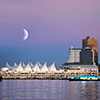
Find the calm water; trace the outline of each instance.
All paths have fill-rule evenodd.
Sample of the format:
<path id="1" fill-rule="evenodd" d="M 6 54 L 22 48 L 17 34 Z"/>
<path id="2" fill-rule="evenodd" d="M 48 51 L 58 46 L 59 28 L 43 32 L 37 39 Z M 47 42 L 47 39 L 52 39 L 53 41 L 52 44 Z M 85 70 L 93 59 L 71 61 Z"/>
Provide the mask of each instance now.
<path id="1" fill-rule="evenodd" d="M 19 100 L 17 99 L 24 100 L 28 100 L 26 99 L 31 100 L 100 100 L 100 81 L 96 82 L 97 81 L 90 81 L 84 82 L 78 81 L 74 82 L 76 81 L 60 80 L 2 80 L 4 81 L 0 82 L 0 100 Z"/>

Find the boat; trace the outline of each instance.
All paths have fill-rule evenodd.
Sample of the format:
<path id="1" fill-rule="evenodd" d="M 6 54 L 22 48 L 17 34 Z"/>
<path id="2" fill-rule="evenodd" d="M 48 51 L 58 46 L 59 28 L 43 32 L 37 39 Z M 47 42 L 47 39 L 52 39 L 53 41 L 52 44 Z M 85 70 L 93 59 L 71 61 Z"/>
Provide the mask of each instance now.
<path id="1" fill-rule="evenodd" d="M 69 80 L 70 81 L 100 81 L 100 76 L 72 76 L 74 77 L 70 77 Z"/>

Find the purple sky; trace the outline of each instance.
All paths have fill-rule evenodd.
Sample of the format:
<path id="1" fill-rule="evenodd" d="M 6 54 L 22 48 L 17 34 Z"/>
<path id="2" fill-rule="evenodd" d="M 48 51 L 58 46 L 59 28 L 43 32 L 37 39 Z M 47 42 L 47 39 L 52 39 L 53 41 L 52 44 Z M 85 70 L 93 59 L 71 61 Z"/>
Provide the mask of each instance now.
<path id="1" fill-rule="evenodd" d="M 33 63 L 37 61 L 38 59 L 42 64 L 46 60 L 50 63 L 52 63 L 55 59 L 57 66 L 58 66 L 65 62 L 67 58 L 68 54 L 68 50 L 72 44 L 75 47 L 81 48 L 82 46 L 82 39 L 85 39 L 88 35 L 95 38 L 96 39 L 98 39 L 99 43 L 100 35 L 100 0 L 71 0 L 3 0 L 1 1 L 0 2 L 0 48 L 2 48 L 0 51 L 2 55 L 2 59 L 1 57 L 0 59 L 2 63 L 1 66 L 3 66 L 4 65 L 6 60 L 12 64 L 12 63 L 17 61 L 17 63 L 19 58 L 15 56 L 13 58 L 10 52 L 12 48 L 19 51 L 14 52 L 13 55 L 20 52 L 21 54 L 24 50 L 26 57 L 28 55 L 32 55 L 28 53 L 26 47 L 32 53 L 33 57 L 34 58 L 30 57 L 32 59 L 23 59 L 24 57 L 24 53 L 22 58 L 22 60 L 28 62 L 28 61 L 34 59 Z M 23 41 L 24 31 L 23 33 L 23 28 L 27 29 L 29 33 L 29 38 L 25 41 Z M 38 53 L 37 55 L 35 54 L 40 52 L 41 56 L 39 59 L 38 55 L 39 57 Z M 12 62 L 11 63 L 10 57 L 12 57 Z M 35 52 L 34 54 L 34 50 L 35 48 Z M 7 52 L 8 56 L 6 54 Z"/>

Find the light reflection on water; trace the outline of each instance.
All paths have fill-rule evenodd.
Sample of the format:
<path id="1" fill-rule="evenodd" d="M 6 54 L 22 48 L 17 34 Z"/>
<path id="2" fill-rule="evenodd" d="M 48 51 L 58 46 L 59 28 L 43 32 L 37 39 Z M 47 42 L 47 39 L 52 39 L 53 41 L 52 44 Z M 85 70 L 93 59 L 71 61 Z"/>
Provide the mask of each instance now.
<path id="1" fill-rule="evenodd" d="M 26 100 L 53 100 L 51 99 L 56 100 L 100 100 L 100 82 L 98 81 L 76 81 L 60 80 L 2 80 L 4 81 L 0 82 L 0 100 L 19 100 L 17 99 L 23 100 L 21 99 Z"/>

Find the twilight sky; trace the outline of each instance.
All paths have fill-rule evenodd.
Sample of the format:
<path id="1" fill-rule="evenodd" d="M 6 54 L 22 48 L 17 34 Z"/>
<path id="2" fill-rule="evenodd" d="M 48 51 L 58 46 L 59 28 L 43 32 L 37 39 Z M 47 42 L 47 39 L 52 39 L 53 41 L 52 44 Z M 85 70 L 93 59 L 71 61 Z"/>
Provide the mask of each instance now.
<path id="1" fill-rule="evenodd" d="M 1 0 L 0 3 L 0 67 L 5 66 L 6 60 L 11 66 L 16 61 L 18 65 L 20 61 L 24 61 L 26 65 L 29 61 L 35 64 L 38 60 L 42 65 L 46 61 L 47 61 L 47 65 L 51 65 L 54 60 L 56 62 L 56 66 L 59 70 L 59 66 L 63 63 L 66 62 L 68 54 L 68 50 L 72 44 L 75 48 L 81 48 L 82 46 L 82 39 L 84 39 L 88 36 L 93 37 L 96 39 L 98 39 L 98 43 L 100 42 L 100 0 Z M 23 41 L 24 34 L 23 29 L 23 28 L 27 29 L 29 33 L 29 36 L 27 40 Z M 98 45 L 99 49 L 100 51 L 100 47 L 99 44 Z"/>

